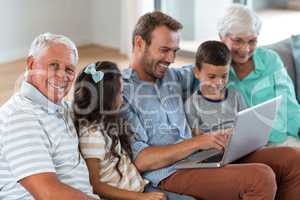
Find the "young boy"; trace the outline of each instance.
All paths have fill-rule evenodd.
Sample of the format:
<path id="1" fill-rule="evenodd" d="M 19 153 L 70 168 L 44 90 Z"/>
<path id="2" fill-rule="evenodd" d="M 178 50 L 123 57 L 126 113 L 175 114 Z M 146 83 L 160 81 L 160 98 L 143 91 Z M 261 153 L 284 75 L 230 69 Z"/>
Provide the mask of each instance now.
<path id="1" fill-rule="evenodd" d="M 222 129 L 232 128 L 234 124 L 235 118 L 237 112 L 246 108 L 246 105 L 240 95 L 236 90 L 228 89 L 226 87 L 231 60 L 230 51 L 224 43 L 216 41 L 208 41 L 201 44 L 198 49 L 196 55 L 196 66 L 194 72 L 196 77 L 200 82 L 199 90 L 192 95 L 185 103 L 185 110 L 188 122 L 194 135 L 211 132 Z"/>

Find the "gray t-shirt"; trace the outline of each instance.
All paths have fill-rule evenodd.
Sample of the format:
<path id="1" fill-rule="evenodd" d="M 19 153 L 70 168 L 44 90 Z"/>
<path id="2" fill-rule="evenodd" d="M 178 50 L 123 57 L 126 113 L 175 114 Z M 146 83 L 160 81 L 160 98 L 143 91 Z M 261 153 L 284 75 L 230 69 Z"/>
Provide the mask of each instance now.
<path id="1" fill-rule="evenodd" d="M 202 95 L 200 91 L 195 92 L 185 103 L 185 111 L 187 118 L 189 124 L 191 129 L 198 129 L 204 132 L 214 131 L 220 129 L 229 128 L 233 128 L 236 117 L 237 112 L 241 111 L 247 107 L 244 101 L 240 95 L 236 90 L 231 89 L 227 89 L 225 94 L 225 98 L 222 100 L 212 100 L 207 98 Z"/>

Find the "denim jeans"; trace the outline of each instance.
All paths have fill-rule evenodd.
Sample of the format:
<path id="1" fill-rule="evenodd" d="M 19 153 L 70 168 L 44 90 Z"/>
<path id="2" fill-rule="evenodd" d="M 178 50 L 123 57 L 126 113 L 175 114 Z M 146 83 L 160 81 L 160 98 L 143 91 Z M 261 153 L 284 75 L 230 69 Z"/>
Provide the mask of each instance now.
<path id="1" fill-rule="evenodd" d="M 166 191 L 159 188 L 156 188 L 150 185 L 150 184 L 145 188 L 144 192 L 160 192 L 164 193 L 167 198 L 167 200 L 196 200 L 196 199 L 190 196 L 178 194 L 176 193 Z"/>

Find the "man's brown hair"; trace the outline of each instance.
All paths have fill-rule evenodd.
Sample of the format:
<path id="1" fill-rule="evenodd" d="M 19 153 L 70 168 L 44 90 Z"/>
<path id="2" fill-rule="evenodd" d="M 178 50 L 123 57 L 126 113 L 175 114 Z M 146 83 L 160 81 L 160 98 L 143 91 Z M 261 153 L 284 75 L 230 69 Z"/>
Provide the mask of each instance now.
<path id="1" fill-rule="evenodd" d="M 159 11 L 153 11 L 155 12 L 151 12 L 147 13 L 140 17 L 136 25 L 135 26 L 132 37 L 132 44 L 134 48 L 134 42 L 135 36 L 140 35 L 145 42 L 146 40 L 146 44 L 149 45 L 151 44 L 151 35 L 153 31 L 156 27 L 162 26 L 166 26 L 168 28 L 173 31 L 177 31 L 183 28 L 183 25 L 179 22 L 170 16 L 167 15 Z"/>

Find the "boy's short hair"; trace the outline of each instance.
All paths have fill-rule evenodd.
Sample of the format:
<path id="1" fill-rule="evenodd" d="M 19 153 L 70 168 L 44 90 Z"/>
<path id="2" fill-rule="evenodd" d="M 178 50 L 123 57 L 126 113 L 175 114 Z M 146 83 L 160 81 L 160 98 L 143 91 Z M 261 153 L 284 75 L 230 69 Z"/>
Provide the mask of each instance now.
<path id="1" fill-rule="evenodd" d="M 196 59 L 195 63 L 197 68 L 200 69 L 202 68 L 202 63 L 213 64 L 211 65 L 220 66 L 224 66 L 228 65 L 231 61 L 231 55 L 230 51 L 226 45 L 222 42 L 216 41 L 206 41 L 201 44 L 198 48 L 197 52 L 196 53 Z"/>

